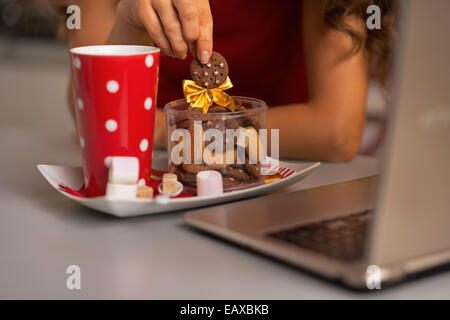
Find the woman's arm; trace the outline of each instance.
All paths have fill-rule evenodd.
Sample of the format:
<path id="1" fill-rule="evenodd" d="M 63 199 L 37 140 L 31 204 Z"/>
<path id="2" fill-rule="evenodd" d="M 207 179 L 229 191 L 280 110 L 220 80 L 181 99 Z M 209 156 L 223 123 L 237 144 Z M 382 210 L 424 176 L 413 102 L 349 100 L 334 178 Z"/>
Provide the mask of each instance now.
<path id="1" fill-rule="evenodd" d="M 97 45 L 104 44 L 115 22 L 116 14 L 116 7 L 119 0 L 104 0 L 100 1 L 84 0 L 50 0 L 51 3 L 59 13 L 65 16 L 66 8 L 70 5 L 74 4 L 80 6 L 81 18 L 81 29 L 77 29 L 71 30 L 65 29 L 65 33 L 67 36 L 70 48 L 89 45 Z M 67 101 L 69 109 L 73 119 L 75 120 L 75 111 L 72 87 L 71 77 L 69 77 L 67 93 Z"/>
<path id="2" fill-rule="evenodd" d="M 280 156 L 284 158 L 312 160 L 335 161 L 347 161 L 352 159 L 358 152 L 364 126 L 366 101 L 368 81 L 368 58 L 366 52 L 362 49 L 352 55 L 352 41 L 350 36 L 326 26 L 323 16 L 322 7 L 322 1 L 312 0 L 304 0 L 303 5 L 303 46 L 304 50 L 309 99 L 307 103 L 278 106 L 270 108 L 267 114 L 267 128 L 280 129 Z M 365 23 L 358 18 L 351 18 L 346 21 L 351 27 L 365 34 Z"/>

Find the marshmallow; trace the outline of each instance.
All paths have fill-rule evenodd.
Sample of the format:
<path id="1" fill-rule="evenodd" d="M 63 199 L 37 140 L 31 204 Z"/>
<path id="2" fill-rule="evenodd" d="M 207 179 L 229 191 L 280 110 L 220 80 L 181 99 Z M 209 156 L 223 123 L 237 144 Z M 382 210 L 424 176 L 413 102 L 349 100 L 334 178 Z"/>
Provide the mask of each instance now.
<path id="1" fill-rule="evenodd" d="M 121 184 L 108 182 L 107 184 L 106 191 L 106 197 L 111 198 L 113 198 L 119 200 L 124 200 L 135 199 L 137 195 L 137 185 L 135 184 Z"/>
<path id="2" fill-rule="evenodd" d="M 132 184 L 136 184 L 139 176 L 139 160 L 135 157 L 125 157 L 119 156 L 121 157 L 111 157 L 111 160 L 109 168 L 109 182 L 113 183 Z"/>
<path id="3" fill-rule="evenodd" d="M 219 195 L 223 193 L 223 188 L 222 175 L 218 172 L 213 170 L 204 171 L 200 172 L 196 175 L 197 196 L 208 196 Z"/>
<path id="4" fill-rule="evenodd" d="M 153 197 L 153 189 L 150 187 L 143 185 L 137 187 L 137 197 L 139 198 L 152 199 Z"/>

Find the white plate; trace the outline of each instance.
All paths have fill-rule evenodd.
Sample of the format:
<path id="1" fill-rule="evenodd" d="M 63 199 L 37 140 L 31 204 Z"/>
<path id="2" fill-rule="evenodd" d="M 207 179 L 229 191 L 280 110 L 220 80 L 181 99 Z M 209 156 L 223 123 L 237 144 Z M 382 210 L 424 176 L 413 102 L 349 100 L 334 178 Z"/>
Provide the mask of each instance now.
<path id="1" fill-rule="evenodd" d="M 83 185 L 83 175 L 81 167 L 69 167 L 57 165 L 50 165 L 40 164 L 37 166 L 40 172 L 53 187 L 64 196 L 81 204 L 90 208 L 118 217 L 128 217 L 172 211 L 183 210 L 222 203 L 247 198 L 266 193 L 289 186 L 301 180 L 308 175 L 321 164 L 318 162 L 301 164 L 295 166 L 295 172 L 284 178 L 277 181 L 246 189 L 229 192 L 219 196 L 197 197 L 188 197 L 164 199 L 160 201 L 153 199 L 119 200 L 114 200 L 108 199 L 104 196 L 91 198 L 79 197 L 71 194 L 63 190 L 59 185 L 63 185 L 75 190 L 79 190 Z M 280 162 L 280 167 L 288 168 L 292 167 L 292 164 Z"/>

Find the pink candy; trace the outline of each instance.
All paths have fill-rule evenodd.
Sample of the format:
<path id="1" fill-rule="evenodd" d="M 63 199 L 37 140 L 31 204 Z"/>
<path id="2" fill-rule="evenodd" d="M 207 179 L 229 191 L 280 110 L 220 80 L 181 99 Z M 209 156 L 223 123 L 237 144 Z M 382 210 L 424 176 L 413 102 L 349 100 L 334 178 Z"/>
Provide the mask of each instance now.
<path id="1" fill-rule="evenodd" d="M 197 192 L 197 196 L 210 196 L 219 195 L 223 194 L 223 188 L 222 175 L 216 171 L 211 170 L 209 171 L 203 171 L 199 172 L 196 176 Z"/>

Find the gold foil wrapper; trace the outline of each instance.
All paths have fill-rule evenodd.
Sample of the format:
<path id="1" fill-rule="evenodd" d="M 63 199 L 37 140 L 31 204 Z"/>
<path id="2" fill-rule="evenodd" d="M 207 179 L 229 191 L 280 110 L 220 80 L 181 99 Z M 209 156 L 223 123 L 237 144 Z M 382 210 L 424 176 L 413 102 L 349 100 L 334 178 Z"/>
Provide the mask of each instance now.
<path id="1" fill-rule="evenodd" d="M 198 85 L 192 80 L 183 80 L 183 92 L 186 100 L 189 104 L 190 108 L 202 108 L 203 113 L 207 113 L 210 106 L 214 103 L 218 105 L 226 108 L 231 111 L 235 111 L 236 107 L 234 100 L 231 96 L 224 92 L 224 90 L 227 90 L 233 87 L 233 86 L 229 77 L 228 76 L 223 84 L 216 88 L 210 89 L 204 88 Z"/>

